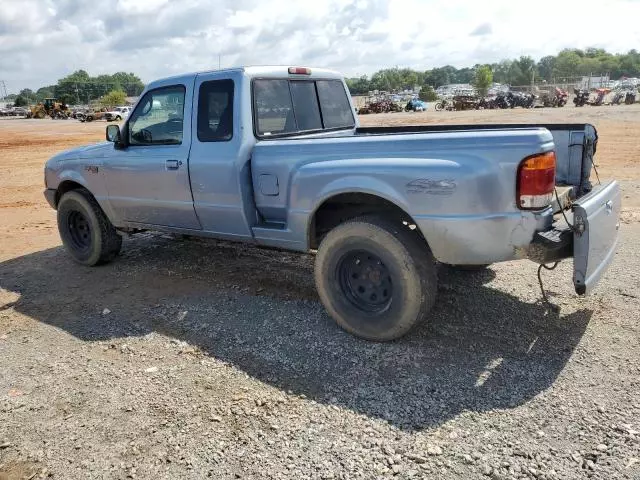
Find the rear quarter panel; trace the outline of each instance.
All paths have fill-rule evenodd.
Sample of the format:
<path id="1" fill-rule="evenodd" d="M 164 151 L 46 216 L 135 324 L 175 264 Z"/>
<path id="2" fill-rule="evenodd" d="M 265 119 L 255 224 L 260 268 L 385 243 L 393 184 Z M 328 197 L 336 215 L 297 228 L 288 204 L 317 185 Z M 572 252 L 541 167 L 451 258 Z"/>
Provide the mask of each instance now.
<path id="1" fill-rule="evenodd" d="M 485 242 L 484 248 L 494 260 L 512 258 L 516 251 L 514 245 L 523 246 L 529 243 L 539 220 L 532 215 L 518 210 L 515 204 L 515 179 L 519 162 L 529 155 L 553 149 L 552 135 L 545 129 L 358 136 L 335 138 L 285 140 L 258 142 L 251 161 L 255 187 L 261 174 L 276 175 L 279 187 L 278 195 L 265 195 L 256 187 L 256 204 L 259 211 L 269 220 L 284 222 L 299 241 L 307 241 L 310 221 L 314 213 L 324 201 L 340 193 L 359 192 L 377 195 L 394 203 L 411 216 L 426 237 L 437 259 L 450 263 L 473 260 L 473 255 L 459 258 L 460 252 L 473 241 Z M 496 236 L 505 238 L 502 248 L 492 249 Z M 477 236 L 480 225 L 485 233 Z M 519 229 L 523 222 L 528 224 Z"/>

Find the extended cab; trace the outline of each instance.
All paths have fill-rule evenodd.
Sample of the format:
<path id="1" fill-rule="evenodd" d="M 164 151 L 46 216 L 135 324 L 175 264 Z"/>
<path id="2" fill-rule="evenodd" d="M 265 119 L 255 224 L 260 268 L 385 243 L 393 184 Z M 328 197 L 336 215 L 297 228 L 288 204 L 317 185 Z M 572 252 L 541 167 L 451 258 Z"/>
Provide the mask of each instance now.
<path id="1" fill-rule="evenodd" d="M 345 329 L 364 338 L 381 341 L 399 337 L 428 316 L 437 292 L 436 261 L 454 265 L 481 265 L 517 259 L 530 259 L 542 265 L 573 257 L 575 290 L 581 295 L 590 292 L 612 259 L 617 245 L 621 196 L 616 181 L 593 185 L 590 179 L 597 142 L 596 129 L 586 124 L 536 125 L 474 125 L 359 128 L 347 87 L 338 72 L 298 67 L 248 67 L 170 77 L 149 84 L 123 126 L 108 125 L 105 143 L 69 150 L 50 159 L 45 166 L 46 198 L 57 211 L 61 239 L 74 260 L 88 266 L 111 261 L 121 249 L 122 234 L 156 230 L 245 242 L 308 253 L 315 252 L 315 279 L 319 296 L 330 315 Z"/>

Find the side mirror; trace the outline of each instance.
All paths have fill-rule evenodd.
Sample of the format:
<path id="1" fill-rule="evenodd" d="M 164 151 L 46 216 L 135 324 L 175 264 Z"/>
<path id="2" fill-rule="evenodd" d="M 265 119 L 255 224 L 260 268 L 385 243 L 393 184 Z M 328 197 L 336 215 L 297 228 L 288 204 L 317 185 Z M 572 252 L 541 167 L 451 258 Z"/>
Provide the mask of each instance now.
<path id="1" fill-rule="evenodd" d="M 118 125 L 111 124 L 106 127 L 106 139 L 107 141 L 115 143 L 116 145 L 121 143 L 121 134 L 120 129 Z"/>

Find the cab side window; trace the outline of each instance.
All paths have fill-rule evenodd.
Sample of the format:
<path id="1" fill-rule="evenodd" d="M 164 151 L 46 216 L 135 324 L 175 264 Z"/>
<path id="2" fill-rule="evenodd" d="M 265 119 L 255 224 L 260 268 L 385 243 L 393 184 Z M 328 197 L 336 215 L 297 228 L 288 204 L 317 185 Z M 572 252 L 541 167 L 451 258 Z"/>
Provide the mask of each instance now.
<path id="1" fill-rule="evenodd" d="M 133 146 L 148 145 L 178 145 L 182 143 L 183 136 L 185 89 L 183 85 L 158 88 L 146 93 L 132 114 L 128 126 L 129 144 Z"/>
<path id="2" fill-rule="evenodd" d="M 198 100 L 198 107 L 197 130 L 198 140 L 202 142 L 211 142 L 228 141 L 232 139 L 233 135 L 233 112 L 234 82 L 228 78 L 224 80 L 216 80 L 203 82 L 200 86 Z"/>

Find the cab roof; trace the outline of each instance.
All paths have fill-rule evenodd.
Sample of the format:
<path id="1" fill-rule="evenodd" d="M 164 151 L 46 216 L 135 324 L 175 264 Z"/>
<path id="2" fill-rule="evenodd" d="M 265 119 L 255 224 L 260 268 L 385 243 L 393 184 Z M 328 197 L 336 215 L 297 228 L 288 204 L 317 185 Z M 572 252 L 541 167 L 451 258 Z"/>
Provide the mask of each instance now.
<path id="1" fill-rule="evenodd" d="M 173 81 L 184 82 L 200 74 L 209 73 L 215 73 L 219 74 L 230 73 L 240 73 L 251 78 L 257 77 L 264 78 L 282 78 L 287 77 L 301 79 L 307 78 L 312 79 L 322 78 L 327 79 L 343 79 L 343 74 L 333 70 L 295 65 L 289 65 L 287 66 L 251 66 L 235 67 L 217 70 L 208 70 L 183 74 L 162 78 L 149 82 L 147 88 L 165 85 Z M 289 73 L 291 67 L 307 69 L 311 72 L 307 74 Z"/>

